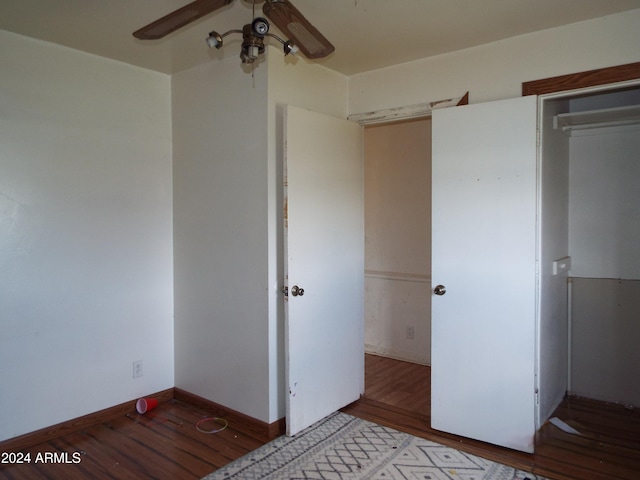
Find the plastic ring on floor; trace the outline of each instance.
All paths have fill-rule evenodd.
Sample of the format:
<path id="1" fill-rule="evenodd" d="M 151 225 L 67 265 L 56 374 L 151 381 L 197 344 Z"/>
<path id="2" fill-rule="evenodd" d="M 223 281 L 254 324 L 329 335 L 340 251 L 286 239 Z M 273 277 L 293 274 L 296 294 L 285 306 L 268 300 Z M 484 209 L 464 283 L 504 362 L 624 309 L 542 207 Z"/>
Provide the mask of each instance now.
<path id="1" fill-rule="evenodd" d="M 209 434 L 217 433 L 227 428 L 229 423 L 225 420 L 217 417 L 210 417 L 208 418 L 204 418 L 196 423 L 196 428 L 199 432 Z M 217 423 L 222 426 L 218 428 L 214 428 L 210 430 L 205 430 L 201 428 L 201 425 L 207 422 L 213 422 Z"/>

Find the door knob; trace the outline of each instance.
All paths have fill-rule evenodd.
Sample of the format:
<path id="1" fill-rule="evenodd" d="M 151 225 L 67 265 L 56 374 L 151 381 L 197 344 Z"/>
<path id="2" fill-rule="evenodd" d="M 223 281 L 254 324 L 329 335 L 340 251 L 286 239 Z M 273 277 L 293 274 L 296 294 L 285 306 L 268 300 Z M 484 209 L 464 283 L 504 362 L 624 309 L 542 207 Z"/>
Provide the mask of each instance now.
<path id="1" fill-rule="evenodd" d="M 446 289 L 444 285 L 437 285 L 434 289 L 434 293 L 437 295 L 441 296 L 445 294 L 446 293 Z"/>
<path id="2" fill-rule="evenodd" d="M 291 295 L 294 296 L 303 296 L 304 294 L 304 289 L 299 287 L 296 285 L 294 285 L 291 289 Z"/>

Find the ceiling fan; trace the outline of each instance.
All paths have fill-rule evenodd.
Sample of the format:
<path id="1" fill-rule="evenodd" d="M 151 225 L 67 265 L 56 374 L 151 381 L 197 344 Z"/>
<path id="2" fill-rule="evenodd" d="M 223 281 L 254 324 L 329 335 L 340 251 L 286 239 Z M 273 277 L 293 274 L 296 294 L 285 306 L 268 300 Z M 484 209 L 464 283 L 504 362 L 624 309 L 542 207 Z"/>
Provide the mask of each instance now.
<path id="1" fill-rule="evenodd" d="M 261 17 L 255 18 L 251 24 L 244 25 L 243 30 L 231 30 L 221 35 L 214 31 L 210 32 L 206 41 L 209 47 L 221 48 L 223 44 L 223 38 L 232 33 L 241 33 L 243 37 L 241 57 L 243 63 L 253 63 L 264 50 L 264 36 L 274 38 L 282 44 L 285 54 L 296 53 L 298 49 L 308 58 L 313 59 L 326 57 L 336 49 L 288 0 L 253 0 L 253 4 L 264 2 L 263 13 L 279 30 L 287 36 L 289 40 L 284 40 L 269 32 L 269 23 L 266 19 Z M 159 39 L 188 24 L 231 3 L 234 0 L 196 0 L 183 7 L 149 24 L 134 32 L 133 36 L 142 40 L 148 40 Z"/>

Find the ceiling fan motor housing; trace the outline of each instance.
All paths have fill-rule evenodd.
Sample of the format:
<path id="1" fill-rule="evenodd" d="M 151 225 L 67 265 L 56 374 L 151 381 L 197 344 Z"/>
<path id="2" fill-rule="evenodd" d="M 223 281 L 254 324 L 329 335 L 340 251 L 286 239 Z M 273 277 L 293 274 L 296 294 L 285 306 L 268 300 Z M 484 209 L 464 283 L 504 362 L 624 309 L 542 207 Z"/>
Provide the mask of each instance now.
<path id="1" fill-rule="evenodd" d="M 260 54 L 264 53 L 265 50 L 263 38 L 255 34 L 252 24 L 248 24 L 243 27 L 243 39 L 240 57 L 243 63 L 253 63 Z"/>

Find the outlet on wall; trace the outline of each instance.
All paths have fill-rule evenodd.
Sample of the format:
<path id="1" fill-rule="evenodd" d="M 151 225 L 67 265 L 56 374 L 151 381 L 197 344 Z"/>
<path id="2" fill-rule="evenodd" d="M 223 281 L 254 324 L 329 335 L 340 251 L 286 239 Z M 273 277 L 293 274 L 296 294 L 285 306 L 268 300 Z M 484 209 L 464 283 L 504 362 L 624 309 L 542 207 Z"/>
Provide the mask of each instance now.
<path id="1" fill-rule="evenodd" d="M 406 329 L 406 338 L 412 340 L 414 339 L 414 327 L 412 326 L 407 326 Z"/>
<path id="2" fill-rule="evenodd" d="M 142 360 L 138 360 L 133 362 L 133 378 L 137 378 L 143 376 L 143 362 Z"/>

